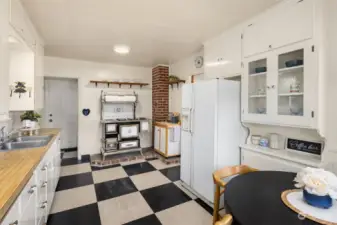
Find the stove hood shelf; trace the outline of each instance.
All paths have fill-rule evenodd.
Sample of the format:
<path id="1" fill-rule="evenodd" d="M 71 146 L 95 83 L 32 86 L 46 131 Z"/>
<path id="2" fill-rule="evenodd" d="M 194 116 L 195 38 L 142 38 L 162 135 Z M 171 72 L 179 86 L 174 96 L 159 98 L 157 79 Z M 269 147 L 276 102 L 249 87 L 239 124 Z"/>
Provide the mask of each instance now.
<path id="1" fill-rule="evenodd" d="M 140 86 L 141 89 L 144 86 L 148 86 L 149 84 L 149 83 L 133 82 L 125 82 L 109 81 L 101 81 L 91 80 L 90 83 L 94 83 L 97 88 L 98 84 L 106 84 L 108 87 L 109 89 L 110 85 L 119 85 L 119 88 L 123 87 L 121 86 L 124 85 L 128 85 L 131 89 L 133 85 L 134 86 Z"/>

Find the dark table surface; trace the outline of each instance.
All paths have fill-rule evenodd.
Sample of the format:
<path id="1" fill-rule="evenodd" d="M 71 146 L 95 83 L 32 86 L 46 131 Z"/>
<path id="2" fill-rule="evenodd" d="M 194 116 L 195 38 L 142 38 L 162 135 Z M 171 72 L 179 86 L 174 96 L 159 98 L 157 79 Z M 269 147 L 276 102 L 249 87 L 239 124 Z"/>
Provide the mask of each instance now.
<path id="1" fill-rule="evenodd" d="M 260 171 L 246 174 L 235 177 L 226 185 L 226 189 L 224 193 L 225 203 L 227 211 L 232 214 L 237 224 L 246 225 L 317 225 L 318 223 L 306 219 L 304 220 L 300 220 L 297 213 L 288 208 L 281 200 L 281 193 L 286 190 L 295 189 L 293 180 L 297 174 L 293 173 L 272 171 Z"/>

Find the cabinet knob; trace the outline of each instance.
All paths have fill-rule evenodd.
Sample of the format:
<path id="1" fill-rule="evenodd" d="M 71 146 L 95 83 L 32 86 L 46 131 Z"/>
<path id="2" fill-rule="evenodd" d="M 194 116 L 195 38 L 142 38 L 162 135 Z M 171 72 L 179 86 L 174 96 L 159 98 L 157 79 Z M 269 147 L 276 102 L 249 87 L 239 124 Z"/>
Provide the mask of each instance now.
<path id="1" fill-rule="evenodd" d="M 37 186 L 35 185 L 31 186 L 31 187 L 28 191 L 29 194 L 33 194 L 34 193 Z"/>
<path id="2" fill-rule="evenodd" d="M 274 89 L 276 86 L 274 85 L 270 86 Z"/>
<path id="3" fill-rule="evenodd" d="M 15 222 L 8 224 L 11 225 L 18 225 L 18 220 L 15 221 Z"/>
<path id="4" fill-rule="evenodd" d="M 269 48 L 272 48 L 272 45 L 269 45 Z"/>

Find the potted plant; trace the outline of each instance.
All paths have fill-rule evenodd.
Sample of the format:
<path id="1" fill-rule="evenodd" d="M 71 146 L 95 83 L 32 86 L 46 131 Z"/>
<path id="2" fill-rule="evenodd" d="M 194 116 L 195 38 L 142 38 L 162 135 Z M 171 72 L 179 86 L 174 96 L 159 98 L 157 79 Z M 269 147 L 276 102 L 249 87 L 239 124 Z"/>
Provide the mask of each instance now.
<path id="1" fill-rule="evenodd" d="M 327 171 L 323 169 L 313 168 L 307 168 L 304 169 L 298 173 L 294 180 L 296 182 L 295 187 L 303 189 L 303 195 L 304 201 L 311 205 L 315 207 L 329 209 L 333 204 L 333 199 L 337 199 L 337 179 L 336 175 L 331 172 Z"/>
<path id="2" fill-rule="evenodd" d="M 33 111 L 26 111 L 25 113 L 20 116 L 23 128 L 37 128 L 38 124 L 38 119 L 41 118 L 41 115 Z"/>

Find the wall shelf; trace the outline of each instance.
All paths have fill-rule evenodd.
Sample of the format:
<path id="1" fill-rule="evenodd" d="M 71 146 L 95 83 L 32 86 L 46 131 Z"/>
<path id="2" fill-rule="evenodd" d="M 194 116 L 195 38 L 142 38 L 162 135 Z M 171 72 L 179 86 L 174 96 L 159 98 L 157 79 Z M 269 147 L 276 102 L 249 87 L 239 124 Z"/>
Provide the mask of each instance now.
<path id="1" fill-rule="evenodd" d="M 180 83 L 185 83 L 185 80 L 176 80 L 174 81 L 169 81 L 169 85 L 173 88 L 174 84 L 176 84 L 178 89 Z"/>
<path id="2" fill-rule="evenodd" d="M 149 85 L 148 83 L 134 82 L 124 82 L 108 81 L 101 81 L 91 80 L 90 83 L 94 83 L 96 86 L 96 88 L 98 84 L 107 84 L 108 87 L 110 87 L 110 85 L 119 85 L 119 88 L 123 87 L 121 86 L 124 85 L 129 85 L 131 89 L 132 86 L 140 86 L 142 88 L 143 86 L 147 86 Z"/>

